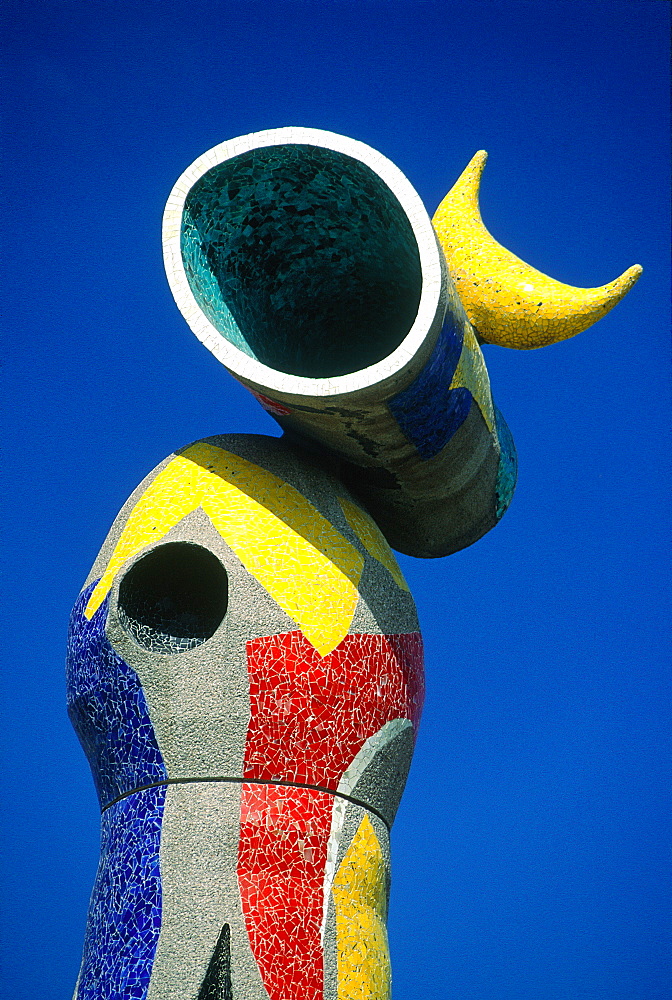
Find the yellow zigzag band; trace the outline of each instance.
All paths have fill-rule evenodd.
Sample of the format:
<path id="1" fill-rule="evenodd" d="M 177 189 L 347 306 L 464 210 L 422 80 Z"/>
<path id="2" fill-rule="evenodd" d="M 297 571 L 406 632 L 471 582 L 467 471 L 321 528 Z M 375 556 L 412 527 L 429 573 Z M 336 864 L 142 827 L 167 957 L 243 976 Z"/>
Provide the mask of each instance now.
<path id="1" fill-rule="evenodd" d="M 400 589 L 409 591 L 408 585 L 388 543 L 375 523 L 361 508 L 347 499 L 339 497 L 338 500 L 344 515 L 350 527 L 370 555 L 387 569 Z"/>
<path id="2" fill-rule="evenodd" d="M 90 619 L 106 597 L 121 566 L 145 548 L 161 539 L 189 513 L 200 507 L 249 572 L 260 582 L 281 608 L 299 625 L 306 637 L 323 657 L 332 651 L 349 631 L 358 597 L 358 586 L 365 558 L 291 485 L 259 466 L 212 445 L 200 443 L 187 448 L 156 476 L 131 512 L 105 570 L 86 607 L 85 616 Z"/>

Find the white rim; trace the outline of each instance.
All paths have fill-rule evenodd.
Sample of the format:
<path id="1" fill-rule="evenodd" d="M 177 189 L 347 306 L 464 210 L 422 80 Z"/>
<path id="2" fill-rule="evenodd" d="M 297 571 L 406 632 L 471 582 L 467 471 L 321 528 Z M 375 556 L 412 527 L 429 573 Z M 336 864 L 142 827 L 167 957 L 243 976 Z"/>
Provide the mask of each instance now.
<path id="1" fill-rule="evenodd" d="M 276 391 L 284 395 L 328 396 L 353 392 L 386 380 L 400 371 L 412 360 L 433 325 L 442 306 L 442 269 L 439 249 L 429 217 L 419 196 L 402 172 L 387 158 L 362 142 L 323 130 L 287 127 L 253 133 L 221 143 L 201 155 L 185 170 L 172 189 L 164 211 L 162 232 L 164 263 L 169 284 L 177 305 L 191 329 L 212 354 L 237 377 L 266 391 Z M 422 272 L 422 290 L 416 319 L 402 343 L 386 358 L 372 366 L 343 376 L 313 379 L 279 372 L 250 357 L 228 342 L 204 314 L 193 295 L 183 265 L 180 242 L 182 218 L 186 198 L 194 184 L 213 167 L 254 148 L 290 144 L 303 144 L 327 148 L 361 161 L 382 179 L 399 201 L 410 222 L 417 244 Z"/>

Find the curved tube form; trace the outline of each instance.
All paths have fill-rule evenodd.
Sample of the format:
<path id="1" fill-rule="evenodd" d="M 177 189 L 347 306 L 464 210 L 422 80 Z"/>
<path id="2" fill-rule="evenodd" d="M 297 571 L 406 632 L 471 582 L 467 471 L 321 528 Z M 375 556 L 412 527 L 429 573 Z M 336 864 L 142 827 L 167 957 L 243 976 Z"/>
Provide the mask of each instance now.
<path id="1" fill-rule="evenodd" d="M 165 208 L 163 234 L 165 267 L 175 300 L 194 333 L 277 420 L 295 444 L 331 455 L 350 488 L 368 508 L 393 548 L 418 557 L 443 556 L 473 543 L 497 523 L 509 503 L 515 482 L 515 453 L 508 429 L 493 405 L 487 373 L 477 341 L 446 269 L 443 255 L 422 202 L 406 178 L 390 161 L 361 142 L 319 130 L 287 128 L 256 133 L 220 144 L 197 159 L 177 181 Z"/>
<path id="2" fill-rule="evenodd" d="M 510 348 L 531 349 L 542 347 L 575 336 L 606 315 L 635 284 L 642 272 L 641 265 L 634 265 L 612 282 L 598 288 L 578 288 L 561 283 L 536 270 L 499 244 L 491 235 L 482 222 L 479 206 L 480 179 L 488 154 L 482 150 L 477 152 L 437 209 L 433 223 L 467 315 L 483 341 Z"/>

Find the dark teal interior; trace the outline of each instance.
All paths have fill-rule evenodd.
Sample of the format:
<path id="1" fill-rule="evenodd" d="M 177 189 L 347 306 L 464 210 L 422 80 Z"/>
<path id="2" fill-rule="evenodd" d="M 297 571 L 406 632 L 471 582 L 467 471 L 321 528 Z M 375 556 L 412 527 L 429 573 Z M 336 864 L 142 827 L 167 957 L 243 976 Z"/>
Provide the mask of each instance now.
<path id="1" fill-rule="evenodd" d="M 208 171 L 191 189 L 185 203 L 181 236 L 182 254 L 191 290 L 204 313 L 227 340 L 264 364 L 289 374 L 314 378 L 333 377 L 357 371 L 386 358 L 404 340 L 416 316 L 421 293 L 422 275 L 416 239 L 403 208 L 388 187 L 371 169 L 359 161 L 331 150 L 307 145 L 290 145 L 253 149 Z"/>

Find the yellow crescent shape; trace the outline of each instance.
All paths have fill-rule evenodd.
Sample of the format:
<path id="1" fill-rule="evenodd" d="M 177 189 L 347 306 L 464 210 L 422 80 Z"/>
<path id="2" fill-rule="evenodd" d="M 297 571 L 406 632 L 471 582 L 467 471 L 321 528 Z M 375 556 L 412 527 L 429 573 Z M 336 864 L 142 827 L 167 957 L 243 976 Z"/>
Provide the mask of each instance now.
<path id="1" fill-rule="evenodd" d="M 479 206 L 480 179 L 487 157 L 486 151 L 478 151 L 436 210 L 433 224 L 459 295 L 470 321 L 484 341 L 502 346 L 521 349 L 534 349 L 569 338 L 581 332 L 601 318 L 621 300 L 642 274 L 642 267 L 635 264 L 614 281 L 598 288 L 578 288 L 558 282 L 533 268 L 498 243 L 491 235 L 482 222 Z"/>

